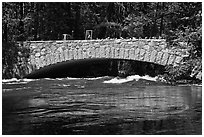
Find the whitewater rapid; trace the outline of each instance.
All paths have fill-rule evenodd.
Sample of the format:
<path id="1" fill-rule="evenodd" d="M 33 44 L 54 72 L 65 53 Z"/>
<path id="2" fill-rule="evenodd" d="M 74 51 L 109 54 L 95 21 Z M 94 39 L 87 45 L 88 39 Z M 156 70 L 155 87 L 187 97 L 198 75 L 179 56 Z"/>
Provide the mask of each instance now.
<path id="1" fill-rule="evenodd" d="M 119 84 L 128 82 L 132 81 L 136 80 L 134 81 L 139 81 L 137 80 L 142 79 L 152 81 L 157 81 L 158 79 L 158 77 L 151 77 L 147 75 L 143 76 L 136 75 L 132 75 L 125 78 L 122 78 L 116 77 L 110 80 L 107 80 L 102 83 L 118 83 Z"/>
<path id="2" fill-rule="evenodd" d="M 156 76 L 157 77 L 151 77 L 147 75 L 143 76 L 136 75 L 132 75 L 125 78 L 117 77 L 104 76 L 102 77 L 88 78 L 74 78 L 70 77 L 64 78 L 45 78 L 43 79 L 50 80 L 59 80 L 59 81 L 63 80 L 67 81 L 65 80 L 92 80 L 90 81 L 95 80 L 102 80 L 102 84 L 103 83 L 105 83 L 120 84 L 132 81 L 137 81 L 141 79 L 151 81 L 155 81 L 155 82 L 159 80 L 160 79 Z M 2 82 L 4 84 L 26 84 L 32 81 L 37 81 L 41 79 L 21 79 L 13 78 L 11 79 L 3 79 Z M 105 80 L 103 82 L 102 78 L 103 79 Z"/>
<path id="3" fill-rule="evenodd" d="M 25 79 L 27 78 L 23 79 L 12 78 L 10 79 L 2 79 L 2 83 L 5 84 L 26 84 L 32 81 L 36 81 L 40 79 Z"/>

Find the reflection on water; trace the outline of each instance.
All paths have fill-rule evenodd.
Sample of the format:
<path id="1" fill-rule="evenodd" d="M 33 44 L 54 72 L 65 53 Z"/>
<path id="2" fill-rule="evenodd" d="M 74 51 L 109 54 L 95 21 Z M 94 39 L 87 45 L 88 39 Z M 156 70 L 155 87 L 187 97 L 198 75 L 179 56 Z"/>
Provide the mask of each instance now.
<path id="1" fill-rule="evenodd" d="M 105 78 L 95 79 L 66 79 L 54 80 L 46 79 L 28 82 L 27 84 L 3 84 L 3 120 L 3 134 L 201 134 L 202 125 L 202 121 L 201 117 L 202 113 L 202 94 L 201 96 L 202 87 L 196 86 L 174 86 L 158 85 L 149 81 L 133 81 L 121 84 L 115 84 L 105 83 L 103 82 L 111 79 L 105 76 Z M 17 89 L 22 88 L 21 91 Z"/>

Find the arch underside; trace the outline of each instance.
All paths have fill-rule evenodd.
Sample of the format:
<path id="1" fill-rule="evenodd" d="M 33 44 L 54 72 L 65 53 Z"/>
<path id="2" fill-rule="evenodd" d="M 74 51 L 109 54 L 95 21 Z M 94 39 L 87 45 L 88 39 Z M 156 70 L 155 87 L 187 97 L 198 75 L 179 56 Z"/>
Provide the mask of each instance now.
<path id="1" fill-rule="evenodd" d="M 153 66 L 159 68 L 165 67 L 164 66 L 157 64 L 149 62 L 132 60 L 123 59 L 103 58 L 88 58 L 86 59 L 71 60 L 60 62 L 42 67 L 41 68 L 36 70 L 25 76 L 25 78 L 53 78 L 72 77 L 88 77 L 109 76 L 117 76 L 120 68 L 119 64 L 126 62 L 128 62 L 133 65 L 136 72 L 138 71 L 138 74 L 143 74 L 145 70 L 144 67 L 149 67 L 148 71 L 154 73 L 155 70 L 150 70 L 154 68 L 152 68 L 148 66 Z"/>

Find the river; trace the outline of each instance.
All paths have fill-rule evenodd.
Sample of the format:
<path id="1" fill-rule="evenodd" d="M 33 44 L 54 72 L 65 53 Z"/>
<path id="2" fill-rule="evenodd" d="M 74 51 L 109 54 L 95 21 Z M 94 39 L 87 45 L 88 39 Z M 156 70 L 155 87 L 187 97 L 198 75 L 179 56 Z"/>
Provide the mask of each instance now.
<path id="1" fill-rule="evenodd" d="M 181 85 L 173 86 L 162 83 L 156 82 L 156 78 L 153 78 L 146 76 L 141 77 L 136 74 L 125 79 L 121 79 L 107 76 L 95 78 L 65 78 L 51 79 L 47 78 L 43 79 L 16 79 L 2 80 L 2 135 L 18 135 L 22 134 L 27 135 L 100 135 L 104 134 L 113 135 L 142 135 L 149 134 L 153 135 L 160 134 L 164 135 L 166 134 L 171 135 L 202 134 L 202 85 Z"/>

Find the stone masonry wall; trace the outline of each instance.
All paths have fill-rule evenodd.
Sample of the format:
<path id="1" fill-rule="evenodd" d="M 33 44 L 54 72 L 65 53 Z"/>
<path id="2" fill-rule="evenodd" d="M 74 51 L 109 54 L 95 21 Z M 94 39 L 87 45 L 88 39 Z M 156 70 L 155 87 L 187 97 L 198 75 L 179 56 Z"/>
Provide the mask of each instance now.
<path id="1" fill-rule="evenodd" d="M 30 56 L 28 61 L 30 65 L 28 74 L 35 70 L 56 63 L 70 60 L 74 60 L 90 58 L 104 58 L 123 59 L 136 60 L 141 61 L 150 62 L 162 65 L 167 65 L 171 64 L 174 65 L 178 65 L 182 60 L 184 56 L 188 56 L 187 50 L 183 49 L 167 48 L 167 42 L 163 39 L 105 39 L 101 40 L 77 40 L 55 41 L 28 41 L 23 43 L 30 48 Z"/>

